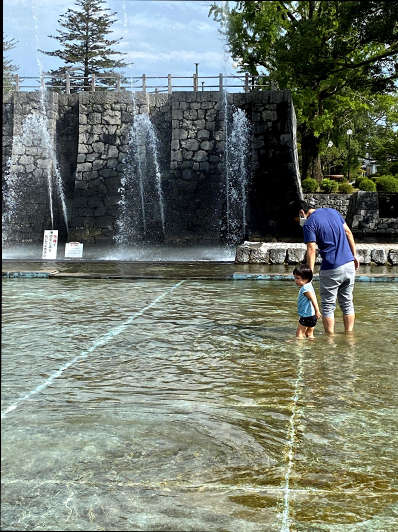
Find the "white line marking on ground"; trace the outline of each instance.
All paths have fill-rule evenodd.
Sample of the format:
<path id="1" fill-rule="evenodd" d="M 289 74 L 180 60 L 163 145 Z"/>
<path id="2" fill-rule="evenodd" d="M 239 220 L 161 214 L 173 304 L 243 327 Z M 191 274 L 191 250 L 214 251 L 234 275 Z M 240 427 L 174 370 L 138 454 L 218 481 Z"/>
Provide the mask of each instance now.
<path id="1" fill-rule="evenodd" d="M 109 331 L 95 340 L 92 346 L 86 351 L 84 351 L 65 364 L 48 378 L 48 379 L 29 392 L 24 396 L 8 407 L 5 411 L 1 413 L 1 419 L 14 410 L 33 395 L 40 392 L 47 387 L 68 368 L 79 360 L 85 358 L 97 348 L 106 344 L 110 339 L 124 331 L 128 325 L 132 323 L 135 319 L 143 314 L 147 310 L 156 304 L 169 294 L 179 287 L 186 280 L 182 280 L 156 298 L 146 306 L 132 315 L 127 320 L 117 327 Z"/>
<path id="2" fill-rule="evenodd" d="M 295 389 L 293 399 L 292 413 L 289 421 L 289 425 L 288 437 L 289 437 L 287 453 L 287 458 L 288 464 L 285 476 L 284 499 L 284 508 L 282 516 L 283 518 L 281 532 L 290 532 L 290 512 L 289 501 L 290 489 L 289 485 L 290 481 L 290 477 L 294 464 L 294 451 L 296 435 L 295 423 L 298 416 L 298 402 L 300 393 L 301 383 L 303 375 L 303 358 L 301 353 L 299 350 L 298 375 L 295 384 Z"/>

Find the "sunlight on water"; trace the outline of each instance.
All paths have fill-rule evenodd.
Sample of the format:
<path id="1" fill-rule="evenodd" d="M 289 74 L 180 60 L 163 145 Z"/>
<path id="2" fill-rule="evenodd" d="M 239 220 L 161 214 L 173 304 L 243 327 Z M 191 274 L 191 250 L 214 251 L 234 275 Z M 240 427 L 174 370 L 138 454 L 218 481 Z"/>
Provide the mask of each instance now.
<path id="1" fill-rule="evenodd" d="M 397 501 L 395 468 L 397 421 L 397 286 L 393 283 L 372 285 L 358 282 L 355 289 L 357 322 L 354 336 L 344 335 L 337 310 L 337 335 L 327 338 L 318 324 L 315 341 L 292 342 L 297 324 L 295 287 L 288 282 L 244 281 L 145 281 L 13 279 L 3 281 L 2 387 L 3 529 L 12 530 L 79 530 L 282 531 L 358 531 L 393 530 L 397 523 L 393 508 Z"/>

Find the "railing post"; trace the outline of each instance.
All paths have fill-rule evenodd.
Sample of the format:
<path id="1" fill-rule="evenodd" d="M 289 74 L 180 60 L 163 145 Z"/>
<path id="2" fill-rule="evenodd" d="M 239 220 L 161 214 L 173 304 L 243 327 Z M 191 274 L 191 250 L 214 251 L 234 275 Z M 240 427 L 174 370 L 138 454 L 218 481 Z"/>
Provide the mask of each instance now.
<path id="1" fill-rule="evenodd" d="M 66 94 L 69 95 L 70 93 L 70 75 L 69 71 L 67 71 L 65 77 L 66 75 Z"/>
<path id="2" fill-rule="evenodd" d="M 244 89 L 246 93 L 249 92 L 249 73 L 246 72 L 245 75 L 245 89 Z"/>
<path id="3" fill-rule="evenodd" d="M 171 74 L 168 74 L 168 94 L 172 94 L 172 87 Z"/>
<path id="4" fill-rule="evenodd" d="M 202 93 L 204 90 L 204 86 L 205 82 L 204 81 L 200 82 L 202 83 Z"/>
<path id="5" fill-rule="evenodd" d="M 221 72 L 219 75 L 219 91 L 222 92 L 223 90 L 223 75 Z"/>
<path id="6" fill-rule="evenodd" d="M 20 79 L 18 74 L 16 74 L 15 77 L 15 89 L 18 93 L 20 89 Z"/>
<path id="7" fill-rule="evenodd" d="M 146 92 L 146 76 L 147 75 L 143 74 L 142 79 L 142 92 Z"/>
<path id="8" fill-rule="evenodd" d="M 116 85 L 117 83 L 116 90 L 119 91 L 121 90 L 121 77 L 120 73 L 117 73 L 117 78 Z"/>
<path id="9" fill-rule="evenodd" d="M 91 88 L 92 92 L 95 92 L 95 76 L 94 72 L 91 76 Z"/>
<path id="10" fill-rule="evenodd" d="M 198 90 L 198 77 L 195 73 L 193 76 L 193 88 L 196 93 Z"/>

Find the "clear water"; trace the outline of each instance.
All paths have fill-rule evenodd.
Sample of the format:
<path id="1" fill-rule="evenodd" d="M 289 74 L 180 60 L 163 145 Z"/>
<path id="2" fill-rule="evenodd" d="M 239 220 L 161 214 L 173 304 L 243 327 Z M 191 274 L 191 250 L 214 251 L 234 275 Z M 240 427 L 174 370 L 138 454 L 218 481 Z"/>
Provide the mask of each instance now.
<path id="1" fill-rule="evenodd" d="M 160 223 L 161 227 L 160 236 L 164 239 L 165 227 L 164 202 L 162 188 L 162 177 L 158 158 L 159 143 L 155 129 L 147 113 L 134 114 L 134 122 L 130 129 L 128 151 L 124 161 L 125 169 L 122 177 L 120 190 L 121 198 L 119 202 L 121 213 L 118 223 L 118 227 L 115 241 L 120 245 L 126 245 L 149 239 L 154 236 L 156 226 Z M 135 98 L 133 94 L 133 103 L 135 108 Z"/>
<path id="2" fill-rule="evenodd" d="M 128 246 L 106 245 L 85 243 L 83 247 L 83 259 L 87 260 L 118 261 L 157 261 L 161 262 L 166 261 L 234 261 L 236 252 L 236 246 L 206 245 L 196 245 L 144 244 L 139 244 Z M 33 260 L 42 258 L 42 245 L 17 244 L 10 246 L 4 247 L 2 254 L 3 259 Z M 65 256 L 65 245 L 60 243 L 57 250 L 57 259 L 62 260 Z"/>
<path id="3" fill-rule="evenodd" d="M 2 360 L 2 485 L 2 526 L 3 530 L 250 531 L 394 531 L 398 529 L 397 490 L 397 306 L 398 286 L 394 283 L 356 283 L 355 294 L 357 322 L 354 336 L 345 335 L 339 318 L 335 337 L 326 337 L 317 325 L 315 341 L 292 342 L 296 326 L 296 287 L 288 282 L 163 280 L 152 281 L 12 279 L 3 281 Z"/>

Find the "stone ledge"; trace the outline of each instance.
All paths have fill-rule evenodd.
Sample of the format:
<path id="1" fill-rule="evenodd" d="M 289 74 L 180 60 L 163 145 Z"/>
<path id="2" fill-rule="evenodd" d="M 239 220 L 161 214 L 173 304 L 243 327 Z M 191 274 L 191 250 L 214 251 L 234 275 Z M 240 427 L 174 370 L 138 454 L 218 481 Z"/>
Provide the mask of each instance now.
<path id="1" fill-rule="evenodd" d="M 235 258 L 235 263 L 240 264 L 301 264 L 305 259 L 306 245 L 303 243 L 266 243 L 250 242 L 247 241 L 237 247 Z M 398 244 L 392 243 L 390 244 L 356 244 L 357 249 L 357 253 L 362 264 L 367 264 L 374 263 L 380 265 L 388 264 L 398 265 Z M 316 264 L 320 264 L 321 259 L 317 252 Z"/>

